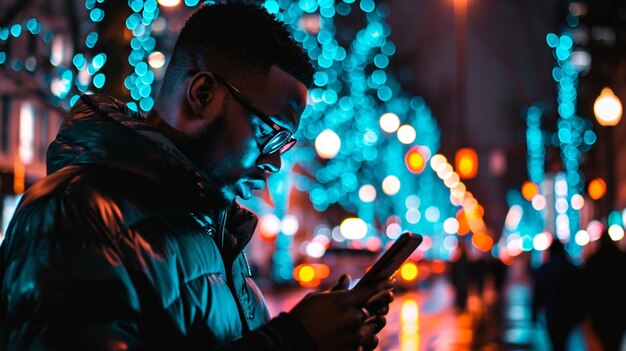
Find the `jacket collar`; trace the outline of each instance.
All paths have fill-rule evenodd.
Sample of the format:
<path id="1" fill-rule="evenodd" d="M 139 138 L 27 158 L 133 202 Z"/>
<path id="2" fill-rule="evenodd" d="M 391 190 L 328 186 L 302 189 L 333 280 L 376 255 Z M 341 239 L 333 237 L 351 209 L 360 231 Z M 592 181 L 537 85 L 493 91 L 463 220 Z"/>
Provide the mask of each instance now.
<path id="1" fill-rule="evenodd" d="M 49 174 L 69 165 L 93 165 L 116 169 L 145 177 L 157 181 L 163 189 L 168 190 L 186 204 L 195 210 L 210 210 L 227 208 L 230 202 L 224 198 L 218 188 L 194 166 L 192 162 L 172 143 L 156 129 L 147 123 L 144 116 L 131 110 L 122 102 L 106 95 L 82 95 L 60 127 L 57 137 L 49 146 L 47 154 L 47 169 Z"/>

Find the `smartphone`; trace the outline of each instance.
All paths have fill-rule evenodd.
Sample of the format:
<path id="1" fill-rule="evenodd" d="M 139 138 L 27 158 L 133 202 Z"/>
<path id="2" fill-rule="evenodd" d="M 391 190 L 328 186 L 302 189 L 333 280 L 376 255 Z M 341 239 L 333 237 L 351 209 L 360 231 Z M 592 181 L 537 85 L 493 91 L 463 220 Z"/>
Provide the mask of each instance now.
<path id="1" fill-rule="evenodd" d="M 423 239 L 422 235 L 409 232 L 403 232 L 392 245 L 371 267 L 356 284 L 355 287 L 369 285 L 390 278 L 410 256 L 418 246 L 422 243 Z"/>

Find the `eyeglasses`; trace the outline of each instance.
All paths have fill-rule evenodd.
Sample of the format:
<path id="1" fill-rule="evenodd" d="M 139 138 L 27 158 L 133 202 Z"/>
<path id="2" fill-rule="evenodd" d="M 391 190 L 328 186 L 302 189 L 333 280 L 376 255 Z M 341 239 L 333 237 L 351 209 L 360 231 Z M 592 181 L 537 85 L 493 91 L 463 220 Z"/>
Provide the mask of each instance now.
<path id="1" fill-rule="evenodd" d="M 214 77 L 225 85 L 229 90 L 235 99 L 244 106 L 268 126 L 272 128 L 273 132 L 268 140 L 263 143 L 260 147 L 261 153 L 265 155 L 273 154 L 279 152 L 281 155 L 292 148 L 296 144 L 297 140 L 291 131 L 275 123 L 271 117 L 260 111 L 260 109 L 246 96 L 236 87 L 233 84 L 223 77 L 214 73 Z M 189 74 L 195 74 L 200 71 L 194 70 L 189 72 Z"/>

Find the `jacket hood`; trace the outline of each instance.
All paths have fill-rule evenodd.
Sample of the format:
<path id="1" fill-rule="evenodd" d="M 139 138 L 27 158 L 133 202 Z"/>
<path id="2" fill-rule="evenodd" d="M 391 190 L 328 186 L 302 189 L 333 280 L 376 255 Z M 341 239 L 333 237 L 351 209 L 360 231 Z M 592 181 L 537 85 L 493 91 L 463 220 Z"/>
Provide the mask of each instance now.
<path id="1" fill-rule="evenodd" d="M 95 95 L 83 95 L 69 112 L 69 116 L 64 120 L 55 139 L 47 149 L 47 171 L 49 175 L 68 165 L 88 165 L 111 168 L 145 177 L 162 184 L 164 189 L 171 189 L 178 197 L 182 196 L 184 201 L 191 201 L 199 205 L 208 201 L 213 209 L 218 203 L 221 209 L 228 204 L 214 184 L 197 169 L 182 152 L 155 128 L 145 122 L 145 117 L 139 113 L 131 111 L 124 103 L 110 96 L 93 94 Z"/>

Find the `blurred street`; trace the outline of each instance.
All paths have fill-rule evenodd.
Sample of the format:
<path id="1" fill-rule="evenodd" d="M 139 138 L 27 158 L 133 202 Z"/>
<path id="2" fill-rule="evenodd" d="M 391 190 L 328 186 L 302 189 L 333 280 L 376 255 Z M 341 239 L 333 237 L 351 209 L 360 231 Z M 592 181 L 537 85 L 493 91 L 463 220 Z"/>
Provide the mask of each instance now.
<path id="1" fill-rule="evenodd" d="M 387 325 L 379 335 L 379 351 L 419 351 L 508 350 L 551 351 L 546 330 L 540 325 L 533 326 L 531 319 L 531 304 L 532 288 L 526 271 L 522 264 L 515 264 L 510 267 L 504 288 L 500 296 L 490 283 L 486 285 L 481 298 L 475 291 L 470 292 L 467 311 L 457 312 L 454 306 L 454 287 L 444 275 L 435 278 L 429 286 L 421 287 L 417 290 L 398 291 L 387 318 Z M 272 315 L 288 309 L 310 290 L 296 289 L 265 294 Z M 599 349 L 585 341 L 582 330 L 578 327 L 569 339 L 567 351 L 594 351 Z M 623 342 L 621 350 L 626 349 Z"/>

